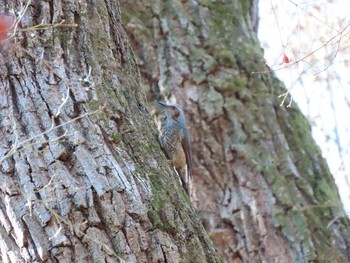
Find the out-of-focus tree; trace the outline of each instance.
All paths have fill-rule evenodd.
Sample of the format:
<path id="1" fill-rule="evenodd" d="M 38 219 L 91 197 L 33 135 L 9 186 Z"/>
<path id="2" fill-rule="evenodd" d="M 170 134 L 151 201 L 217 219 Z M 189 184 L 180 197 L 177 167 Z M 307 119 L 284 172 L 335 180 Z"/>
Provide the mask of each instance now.
<path id="1" fill-rule="evenodd" d="M 350 64 L 349 44 L 350 32 L 350 22 L 348 11 L 344 7 L 348 5 L 348 1 L 344 0 L 320 1 L 273 1 L 260 1 L 260 9 L 261 15 L 259 36 L 265 51 L 265 55 L 268 64 L 285 83 L 290 92 L 286 98 L 284 104 L 288 105 L 290 101 L 290 94 L 293 98 L 293 103 L 298 104 L 311 123 L 313 134 L 317 142 L 321 147 L 323 155 L 327 160 L 339 188 L 342 199 L 346 209 L 350 216 L 350 139 L 348 135 L 350 130 L 350 123 L 347 119 L 350 114 L 350 92 L 349 88 L 350 76 L 347 71 Z M 291 59 L 290 64 L 282 63 L 283 53 Z"/>
<path id="2" fill-rule="evenodd" d="M 309 123 L 301 114 L 296 106 L 291 108 L 280 107 L 279 95 L 287 91 L 266 66 L 257 36 L 257 1 L 230 0 L 218 1 L 172 1 L 150 0 L 146 1 L 122 1 L 123 21 L 138 61 L 147 97 L 154 112 L 158 111 L 156 107 L 158 99 L 175 100 L 183 105 L 191 132 L 194 157 L 194 194 L 192 198 L 210 235 L 218 247 L 225 262 L 271 262 L 348 261 L 350 257 L 347 247 L 350 241 L 349 223 L 345 215 L 332 177 L 324 160 L 312 138 Z"/>

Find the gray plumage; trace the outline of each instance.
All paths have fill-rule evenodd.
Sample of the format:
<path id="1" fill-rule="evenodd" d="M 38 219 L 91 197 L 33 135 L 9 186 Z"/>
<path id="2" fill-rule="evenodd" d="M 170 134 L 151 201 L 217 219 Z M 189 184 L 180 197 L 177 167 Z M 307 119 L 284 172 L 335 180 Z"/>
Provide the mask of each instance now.
<path id="1" fill-rule="evenodd" d="M 164 151 L 168 158 L 172 163 L 179 175 L 183 186 L 188 193 L 190 193 L 190 182 L 192 178 L 192 158 L 190 138 L 188 130 L 186 124 L 185 117 L 181 106 L 175 103 L 171 103 L 159 102 L 159 104 L 163 106 L 165 110 L 166 118 L 163 124 L 163 130 L 161 138 L 161 145 Z"/>

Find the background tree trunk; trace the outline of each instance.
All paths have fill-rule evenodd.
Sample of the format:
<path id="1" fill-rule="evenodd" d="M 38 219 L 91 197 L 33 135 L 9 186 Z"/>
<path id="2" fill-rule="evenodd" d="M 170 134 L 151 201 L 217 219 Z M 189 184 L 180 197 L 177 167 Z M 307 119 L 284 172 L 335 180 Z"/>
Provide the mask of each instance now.
<path id="1" fill-rule="evenodd" d="M 194 184 L 195 192 L 192 199 L 201 216 L 207 230 L 217 246 L 225 262 L 350 262 L 350 234 L 349 222 L 343 210 L 334 181 L 318 148 L 311 137 L 310 126 L 295 104 L 290 108 L 280 107 L 279 95 L 286 92 L 282 84 L 271 73 L 257 74 L 253 72 L 268 71 L 256 35 L 258 16 L 256 0 L 190 1 L 171 1 L 152 0 L 148 1 L 122 1 L 123 20 L 138 61 L 148 100 L 156 109 L 155 102 L 161 98 L 178 101 L 185 110 L 192 137 L 194 161 Z"/>
<path id="2" fill-rule="evenodd" d="M 188 198 L 176 178 L 174 171 L 161 151 L 157 140 L 158 132 L 147 110 L 144 94 L 140 88 L 140 76 L 126 35 L 122 27 L 119 2 L 114 0 L 98 1 L 42 1 L 32 0 L 25 13 L 20 1 L 11 1 L 9 9 L 15 8 L 24 14 L 19 25 L 22 31 L 16 33 L 16 39 L 2 43 L 0 51 L 0 169 L 0 262 L 117 262 L 121 258 L 128 262 L 220 262 L 213 246 Z M 4 10 L 7 3 L 0 2 L 0 10 Z"/>

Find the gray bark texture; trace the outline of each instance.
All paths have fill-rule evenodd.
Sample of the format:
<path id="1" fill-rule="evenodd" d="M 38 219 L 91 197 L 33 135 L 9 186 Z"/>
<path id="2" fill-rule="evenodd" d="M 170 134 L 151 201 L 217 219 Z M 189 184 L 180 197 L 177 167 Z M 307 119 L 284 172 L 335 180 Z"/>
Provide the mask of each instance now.
<path id="1" fill-rule="evenodd" d="M 350 228 L 349 221 L 345 214 L 333 179 L 319 149 L 312 138 L 310 125 L 294 103 L 291 108 L 281 107 L 279 96 L 287 91 L 266 66 L 256 33 L 258 25 L 257 0 L 233 0 L 211 1 L 204 0 L 174 1 L 149 0 L 132 2 L 125 0 L 121 3 L 123 21 L 138 62 L 146 95 L 154 116 L 159 111 L 156 102 L 161 99 L 176 101 L 183 106 L 192 138 L 193 156 L 193 194 L 191 198 L 199 213 L 209 234 L 218 248 L 223 262 L 350 262 Z"/>
<path id="2" fill-rule="evenodd" d="M 126 34 L 121 24 L 120 4 L 117 0 L 95 1 L 62 0 L 50 1 L 31 0 L 25 12 L 21 1 L 0 2 L 0 11 L 17 10 L 22 15 L 14 38 L 1 43 L 0 52 L 0 262 L 133 262 L 220 262 L 213 245 L 190 201 L 176 178 L 176 174 L 160 148 L 156 126 L 148 111 L 144 93 L 140 85 L 140 74 Z"/>

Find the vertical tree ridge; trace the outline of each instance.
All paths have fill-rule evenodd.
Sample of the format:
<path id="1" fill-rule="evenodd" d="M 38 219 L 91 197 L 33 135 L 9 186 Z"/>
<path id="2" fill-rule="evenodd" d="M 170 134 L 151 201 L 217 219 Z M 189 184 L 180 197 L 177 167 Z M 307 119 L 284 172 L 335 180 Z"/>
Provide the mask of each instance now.
<path id="1" fill-rule="evenodd" d="M 17 32 L 16 38 L 0 46 L 0 97 L 1 101 L 0 122 L 0 178 L 0 262 L 116 262 L 208 262 L 220 262 L 210 239 L 176 178 L 175 173 L 163 154 L 157 141 L 158 132 L 148 111 L 144 93 L 140 86 L 140 74 L 126 34 L 121 24 L 119 1 L 33 1 L 22 18 L 21 27 L 26 31 Z M 13 1 L 10 7 L 20 9 L 20 1 Z M 43 29 L 32 29 L 40 24 L 49 24 Z M 1 2 L 0 11 L 6 7 Z"/>

